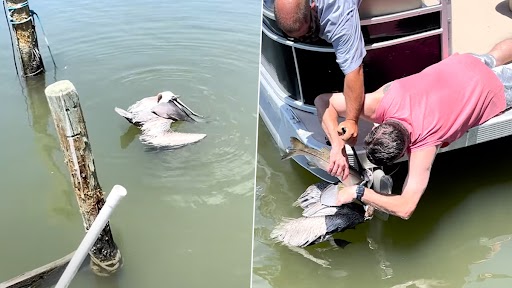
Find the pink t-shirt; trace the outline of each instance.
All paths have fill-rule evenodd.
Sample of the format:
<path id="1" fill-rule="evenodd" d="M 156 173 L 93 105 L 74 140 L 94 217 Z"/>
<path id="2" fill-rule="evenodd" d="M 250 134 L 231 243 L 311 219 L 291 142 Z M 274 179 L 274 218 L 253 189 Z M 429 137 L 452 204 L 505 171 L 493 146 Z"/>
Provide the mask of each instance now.
<path id="1" fill-rule="evenodd" d="M 503 111 L 506 106 L 504 91 L 504 87 L 492 70 L 475 57 L 469 54 L 460 54 L 456 53 L 416 74 L 394 81 L 387 92 L 383 97 L 376 111 L 376 122 L 381 123 L 392 119 L 397 120 L 404 124 L 410 133 L 411 144 L 410 151 L 440 144 L 444 147 L 461 137 L 468 129 L 481 124 Z"/>

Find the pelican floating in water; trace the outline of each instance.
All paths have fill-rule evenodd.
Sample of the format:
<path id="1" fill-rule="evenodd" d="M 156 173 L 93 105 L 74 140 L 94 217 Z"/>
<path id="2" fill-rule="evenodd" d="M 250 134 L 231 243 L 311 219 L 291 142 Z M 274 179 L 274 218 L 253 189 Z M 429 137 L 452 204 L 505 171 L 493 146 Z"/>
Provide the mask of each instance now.
<path id="1" fill-rule="evenodd" d="M 142 133 L 139 138 L 142 143 L 158 147 L 178 148 L 201 140 L 206 137 L 206 134 L 180 133 L 174 132 L 170 127 L 173 122 L 182 121 L 196 122 L 198 118 L 204 117 L 195 113 L 180 100 L 178 96 L 169 91 L 164 91 L 155 96 L 143 98 L 132 105 L 126 110 L 116 107 L 114 110 L 132 124 L 140 128 Z"/>

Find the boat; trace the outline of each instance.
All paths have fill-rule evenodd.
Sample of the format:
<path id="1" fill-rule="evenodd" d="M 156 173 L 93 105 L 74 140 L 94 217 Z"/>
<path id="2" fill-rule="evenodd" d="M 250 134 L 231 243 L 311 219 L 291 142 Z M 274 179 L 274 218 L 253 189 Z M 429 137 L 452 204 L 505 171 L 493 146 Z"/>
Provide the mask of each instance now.
<path id="1" fill-rule="evenodd" d="M 308 146 L 317 149 L 327 147 L 325 134 L 321 127 L 313 101 L 317 95 L 328 92 L 342 92 L 344 75 L 338 67 L 332 45 L 322 39 L 312 43 L 301 43 L 287 37 L 276 24 L 273 9 L 273 0 L 264 0 L 263 5 L 260 77 L 259 114 L 279 148 L 285 151 L 288 147 L 290 137 L 296 137 Z M 452 17 L 451 0 L 363 0 L 359 8 L 361 27 L 365 41 L 367 54 L 363 62 L 364 72 L 365 91 L 372 92 L 388 82 L 417 73 L 425 68 L 446 58 L 452 54 Z M 439 150 L 440 153 L 470 146 L 510 135 L 512 131 L 512 111 L 509 110 L 479 126 L 472 128 L 455 142 Z M 361 119 L 359 125 L 359 136 L 354 150 L 346 149 L 350 164 L 359 168 L 355 153 L 364 169 L 375 167 L 365 156 L 364 139 L 374 124 Z M 335 184 L 339 180 L 318 168 L 310 167 L 308 159 L 304 156 L 296 156 L 292 158 L 300 165 L 323 180 Z M 404 155 L 397 163 L 408 160 Z"/>

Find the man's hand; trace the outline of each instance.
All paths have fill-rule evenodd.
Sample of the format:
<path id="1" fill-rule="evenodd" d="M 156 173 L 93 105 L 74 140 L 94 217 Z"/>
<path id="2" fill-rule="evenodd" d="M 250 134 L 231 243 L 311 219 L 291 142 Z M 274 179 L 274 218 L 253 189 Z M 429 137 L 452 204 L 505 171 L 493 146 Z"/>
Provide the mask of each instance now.
<path id="1" fill-rule="evenodd" d="M 338 127 L 337 132 L 343 137 L 341 137 L 345 142 L 351 146 L 355 145 L 357 141 L 358 131 L 358 126 L 355 120 L 347 119 L 339 124 Z"/>
<path id="2" fill-rule="evenodd" d="M 330 152 L 329 165 L 327 171 L 330 175 L 337 177 L 341 177 L 342 181 L 346 180 L 349 174 L 349 167 L 346 153 L 344 148 L 337 149 L 333 147 Z"/>
<path id="3" fill-rule="evenodd" d="M 345 187 L 339 191 L 337 197 L 336 202 L 336 206 L 342 206 L 340 205 L 351 203 L 356 197 L 356 186 L 347 186 L 349 187 Z"/>

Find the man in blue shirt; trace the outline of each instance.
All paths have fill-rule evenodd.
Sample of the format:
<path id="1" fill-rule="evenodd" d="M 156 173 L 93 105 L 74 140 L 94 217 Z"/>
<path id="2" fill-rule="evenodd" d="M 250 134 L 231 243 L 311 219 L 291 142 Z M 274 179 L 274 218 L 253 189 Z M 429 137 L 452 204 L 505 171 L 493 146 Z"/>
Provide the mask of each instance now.
<path id="1" fill-rule="evenodd" d="M 332 109 L 326 109 L 329 105 L 329 98 L 319 97 L 315 98 L 315 105 L 319 111 L 327 111 L 322 115 L 318 114 L 324 130 L 331 144 L 330 162 L 328 171 L 331 175 L 348 177 L 348 173 L 344 173 L 348 167 L 345 156 L 345 144 L 354 145 L 358 135 L 358 122 L 363 106 L 364 84 L 362 62 L 366 54 L 364 39 L 361 30 L 358 8 L 361 0 L 310 0 L 275 0 L 274 9 L 277 25 L 289 36 L 305 42 L 313 40 L 319 37 L 331 43 L 335 51 L 337 63 L 345 76 L 344 85 L 344 93 L 346 105 L 346 120 L 337 125 L 338 114 Z M 342 136 L 338 135 L 338 129 L 345 132 Z"/>

